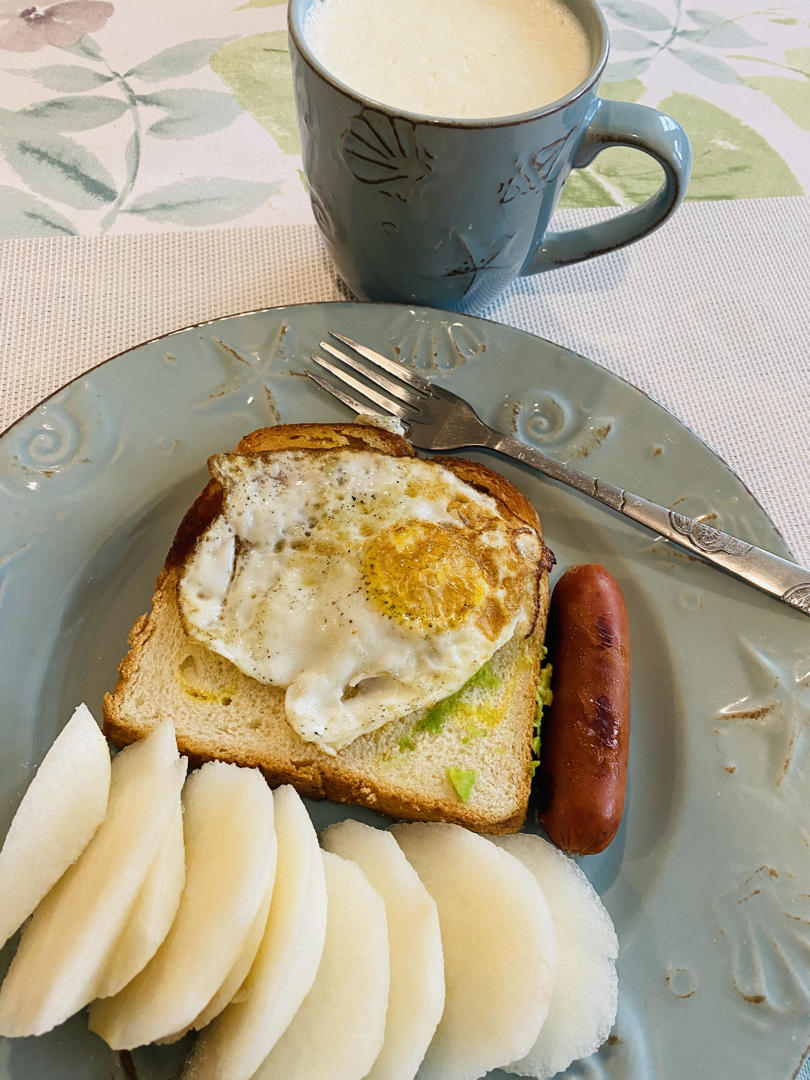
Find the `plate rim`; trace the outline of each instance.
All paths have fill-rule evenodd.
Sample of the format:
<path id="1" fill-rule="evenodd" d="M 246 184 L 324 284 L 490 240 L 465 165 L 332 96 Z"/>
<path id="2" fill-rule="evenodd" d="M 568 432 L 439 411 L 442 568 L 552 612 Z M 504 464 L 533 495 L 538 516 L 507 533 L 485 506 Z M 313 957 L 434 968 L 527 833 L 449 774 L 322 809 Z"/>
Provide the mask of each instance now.
<path id="1" fill-rule="evenodd" d="M 485 316 L 454 312 L 446 309 L 381 301 L 327 300 L 306 302 L 295 304 L 279 304 L 235 312 L 197 321 L 148 338 L 104 358 L 59 385 L 34 403 L 0 432 L 0 444 L 20 424 L 62 392 L 93 373 L 130 353 L 183 333 L 229 320 L 290 310 L 344 306 L 381 308 L 385 307 L 400 311 L 425 312 L 447 319 L 470 319 L 515 332 L 565 352 L 601 372 L 610 380 L 615 380 L 641 396 L 688 432 L 699 444 L 721 464 L 752 500 L 791 559 L 796 559 L 782 533 L 749 485 L 719 453 L 686 422 L 647 391 L 638 386 L 628 378 L 615 372 L 582 353 L 528 330 Z"/>

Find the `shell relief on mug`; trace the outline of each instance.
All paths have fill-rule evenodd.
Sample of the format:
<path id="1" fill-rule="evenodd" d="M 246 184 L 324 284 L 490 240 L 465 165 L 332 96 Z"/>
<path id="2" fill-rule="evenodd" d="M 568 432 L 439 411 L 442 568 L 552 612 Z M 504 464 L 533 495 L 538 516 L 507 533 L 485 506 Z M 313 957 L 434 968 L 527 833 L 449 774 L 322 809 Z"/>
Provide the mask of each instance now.
<path id="1" fill-rule="evenodd" d="M 376 110 L 364 108 L 359 114 L 351 118 L 341 138 L 342 151 L 350 172 L 360 182 L 376 187 L 383 195 L 407 202 L 416 186 L 432 172 L 432 155 L 419 141 L 416 124 L 401 117 L 390 117 Z"/>
<path id="2" fill-rule="evenodd" d="M 515 172 L 505 181 L 500 184 L 498 191 L 500 204 L 504 205 L 523 195 L 537 192 L 547 183 L 556 178 L 562 168 L 564 160 L 563 152 L 577 128 L 572 126 L 565 134 L 537 150 L 525 158 L 520 158 L 515 161 Z"/>

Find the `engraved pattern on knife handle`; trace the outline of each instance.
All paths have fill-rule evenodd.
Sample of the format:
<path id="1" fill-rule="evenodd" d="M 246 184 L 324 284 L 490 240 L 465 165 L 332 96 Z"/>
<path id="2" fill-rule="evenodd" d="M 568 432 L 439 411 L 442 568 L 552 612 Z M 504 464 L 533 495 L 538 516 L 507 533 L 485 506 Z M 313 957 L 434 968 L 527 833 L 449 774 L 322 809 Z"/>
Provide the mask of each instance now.
<path id="1" fill-rule="evenodd" d="M 689 538 L 697 549 L 705 553 L 712 553 L 723 552 L 730 555 L 743 555 L 753 550 L 753 545 L 746 543 L 707 524 L 674 512 L 670 512 L 670 521 L 674 529 L 679 533 Z"/>
<path id="2" fill-rule="evenodd" d="M 711 526 L 671 511 L 669 517 L 673 528 L 680 534 L 688 538 L 697 549 L 706 554 L 724 553 L 733 556 L 743 556 L 755 550 L 754 545 L 742 541 Z M 781 600 L 810 615 L 810 581 L 791 586 L 781 594 Z"/>
<path id="3" fill-rule="evenodd" d="M 810 580 L 809 582 L 795 586 L 789 589 L 783 594 L 782 599 L 793 606 L 806 613 L 810 614 Z"/>
<path id="4" fill-rule="evenodd" d="M 486 428 L 486 436 L 476 444 L 489 447 L 525 463 L 619 512 L 760 589 L 786 602 L 796 610 L 810 616 L 810 570 L 713 527 L 582 472 L 574 467 L 491 428 Z M 474 414 L 469 421 L 474 431 L 478 421 Z M 467 434 L 465 445 L 476 445 Z"/>

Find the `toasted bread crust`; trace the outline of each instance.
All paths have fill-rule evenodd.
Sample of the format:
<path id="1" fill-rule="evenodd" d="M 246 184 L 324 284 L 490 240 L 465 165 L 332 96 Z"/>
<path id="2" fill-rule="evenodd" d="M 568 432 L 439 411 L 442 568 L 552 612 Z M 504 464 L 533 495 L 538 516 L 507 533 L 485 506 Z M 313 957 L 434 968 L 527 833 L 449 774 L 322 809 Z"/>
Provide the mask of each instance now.
<path id="1" fill-rule="evenodd" d="M 542 536 L 541 522 L 533 504 L 523 493 L 498 473 L 477 462 L 451 456 L 432 458 L 459 478 L 478 490 L 493 497 L 506 510 L 506 516 L 523 522 L 532 527 Z"/>
<path id="2" fill-rule="evenodd" d="M 520 642 L 511 642 L 493 659 L 504 673 L 503 707 L 510 719 L 498 733 L 506 741 L 495 764 L 487 763 L 488 784 L 504 787 L 504 798 L 492 797 L 498 808 L 482 812 L 473 802 L 461 803 L 445 778 L 422 784 L 397 774 L 397 739 L 407 738 L 414 715 L 359 738 L 336 756 L 302 740 L 284 720 L 283 689 L 259 684 L 219 657 L 216 662 L 228 692 L 190 699 L 179 685 L 183 658 L 204 650 L 185 635 L 177 601 L 177 585 L 190 549 L 221 509 L 223 492 L 218 482 L 211 480 L 184 516 L 155 587 L 151 611 L 137 620 L 129 634 L 130 649 L 121 661 L 116 687 L 103 699 L 104 731 L 111 741 L 121 746 L 146 735 L 162 715 L 174 716 L 179 749 L 195 765 L 214 758 L 260 768 L 271 784 L 292 783 L 303 796 L 363 805 L 397 818 L 450 821 L 490 834 L 518 831 L 525 819 L 530 789 L 530 765 L 540 647 L 544 638 L 548 595 L 547 574 L 541 565 L 537 581 L 536 616 L 531 634 Z M 415 451 L 405 439 L 381 428 L 357 424 L 301 424 L 263 428 L 244 437 L 235 448 L 240 454 L 305 448 L 314 452 L 336 449 L 369 450 L 412 457 Z M 510 483 L 483 465 L 454 458 L 434 459 L 463 480 L 495 498 L 506 516 L 542 535 L 539 519 L 530 501 Z M 164 666 L 164 683 L 158 692 L 151 690 L 154 664 Z M 234 732 L 234 714 L 245 713 L 245 729 Z M 431 740 L 426 752 L 436 756 L 438 740 Z"/>
<path id="3" fill-rule="evenodd" d="M 318 451 L 339 449 L 358 450 L 373 450 L 401 457 L 413 457 L 415 453 L 410 444 L 401 436 L 382 428 L 352 423 L 330 425 L 317 423 L 306 423 L 260 428 L 246 435 L 237 443 L 236 452 L 246 454 L 295 449 Z M 178 565 L 183 564 L 198 538 L 218 515 L 222 507 L 223 489 L 219 482 L 211 479 L 181 520 L 165 565 Z"/>
<path id="4" fill-rule="evenodd" d="M 413 457 L 416 453 L 410 443 L 402 436 L 381 427 L 357 423 L 330 424 L 316 423 L 301 423 L 261 428 L 244 436 L 237 445 L 236 452 L 245 454 L 266 451 L 299 449 L 314 450 L 340 449 L 359 450 L 372 450 L 397 456 Z"/>

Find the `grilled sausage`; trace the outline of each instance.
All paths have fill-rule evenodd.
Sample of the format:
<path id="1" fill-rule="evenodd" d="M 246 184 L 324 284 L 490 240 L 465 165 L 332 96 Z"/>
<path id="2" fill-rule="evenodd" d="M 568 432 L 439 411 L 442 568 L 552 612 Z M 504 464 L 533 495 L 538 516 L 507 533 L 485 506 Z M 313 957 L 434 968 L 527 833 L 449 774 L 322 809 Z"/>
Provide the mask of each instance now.
<path id="1" fill-rule="evenodd" d="M 559 580 L 552 594 L 549 616 L 548 645 L 552 671 L 552 702 L 542 719 L 540 761 L 538 772 L 538 817 L 553 842 L 571 854 L 599 853 L 612 841 L 620 825 L 624 807 L 628 754 L 630 689 L 629 626 L 623 597 L 616 579 L 600 565 L 572 566 Z"/>

